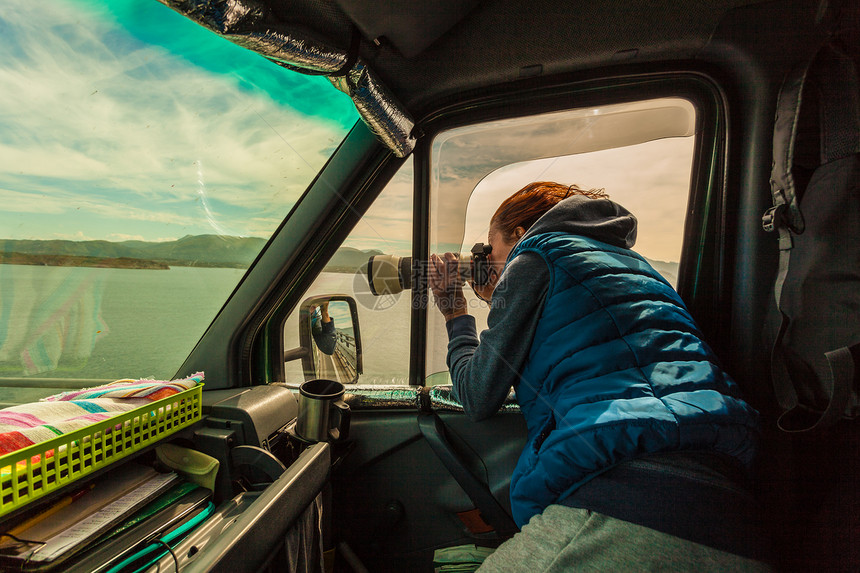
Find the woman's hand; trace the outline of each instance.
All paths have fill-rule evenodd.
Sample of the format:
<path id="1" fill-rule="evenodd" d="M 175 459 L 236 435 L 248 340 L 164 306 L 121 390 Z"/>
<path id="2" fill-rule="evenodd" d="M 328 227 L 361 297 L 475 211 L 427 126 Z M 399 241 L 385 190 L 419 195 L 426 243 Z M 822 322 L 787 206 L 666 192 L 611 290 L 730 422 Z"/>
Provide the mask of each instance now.
<path id="1" fill-rule="evenodd" d="M 462 290 L 462 281 L 459 274 L 459 258 L 456 254 L 448 252 L 440 257 L 434 254 L 430 255 L 429 285 L 434 295 L 434 301 L 437 307 L 446 319 L 450 320 L 458 316 L 468 314 L 466 300 Z"/>

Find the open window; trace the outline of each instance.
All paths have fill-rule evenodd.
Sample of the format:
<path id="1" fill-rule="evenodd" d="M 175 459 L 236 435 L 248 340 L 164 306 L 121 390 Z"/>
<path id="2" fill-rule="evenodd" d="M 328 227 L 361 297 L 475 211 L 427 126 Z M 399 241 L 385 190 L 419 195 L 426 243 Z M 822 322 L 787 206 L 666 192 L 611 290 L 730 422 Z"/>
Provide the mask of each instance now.
<path id="1" fill-rule="evenodd" d="M 533 181 L 552 181 L 587 188 L 603 188 L 612 199 L 628 208 L 640 221 L 636 249 L 670 282 L 676 286 L 688 211 L 696 129 L 696 109 L 688 99 L 662 98 L 649 100 L 593 107 L 488 122 L 452 129 L 438 134 L 432 144 L 431 169 L 430 252 L 468 252 L 475 242 L 486 242 L 489 219 L 504 199 Z M 449 382 L 445 360 L 448 340 L 441 314 L 430 308 L 427 321 L 426 369 L 429 385 Z M 488 306 L 466 287 L 469 310 L 477 318 L 479 331 L 486 326 Z"/>

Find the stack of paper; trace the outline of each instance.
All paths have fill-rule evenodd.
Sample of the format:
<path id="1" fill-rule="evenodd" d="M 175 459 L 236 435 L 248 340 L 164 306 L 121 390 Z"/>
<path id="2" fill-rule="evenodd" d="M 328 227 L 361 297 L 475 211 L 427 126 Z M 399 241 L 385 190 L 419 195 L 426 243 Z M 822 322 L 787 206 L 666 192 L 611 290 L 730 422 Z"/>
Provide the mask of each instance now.
<path id="1" fill-rule="evenodd" d="M 90 487 L 85 487 L 50 506 L 46 510 L 7 532 L 26 542 L 19 543 L 6 536 L 0 546 L 0 553 L 27 563 L 41 563 L 64 559 L 96 541 L 104 534 L 180 480 L 176 473 L 160 473 L 149 467 L 136 464 L 125 464 L 107 474 Z"/>

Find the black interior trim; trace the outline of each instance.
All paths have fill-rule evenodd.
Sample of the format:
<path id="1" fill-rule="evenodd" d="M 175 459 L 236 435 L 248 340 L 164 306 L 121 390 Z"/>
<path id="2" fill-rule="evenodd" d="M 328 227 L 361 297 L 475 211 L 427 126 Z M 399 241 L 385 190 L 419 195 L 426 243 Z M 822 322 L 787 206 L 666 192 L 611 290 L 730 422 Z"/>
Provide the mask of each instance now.
<path id="1" fill-rule="evenodd" d="M 414 160 L 413 236 L 413 261 L 429 260 L 430 193 L 429 192 L 431 171 L 429 157 L 430 151 L 429 138 L 421 136 L 413 154 Z M 411 295 L 412 299 L 411 327 L 411 349 L 419 349 L 410 353 L 409 384 L 423 386 L 426 378 L 427 310 L 432 303 L 427 285 L 425 270 L 422 266 L 414 266 L 413 271 Z"/>

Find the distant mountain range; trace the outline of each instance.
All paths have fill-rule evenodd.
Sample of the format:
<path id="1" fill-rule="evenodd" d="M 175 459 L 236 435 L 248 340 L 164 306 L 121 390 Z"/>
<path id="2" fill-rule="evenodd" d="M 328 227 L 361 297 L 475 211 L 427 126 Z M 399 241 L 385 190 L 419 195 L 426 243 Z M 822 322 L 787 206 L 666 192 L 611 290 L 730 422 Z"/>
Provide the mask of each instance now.
<path id="1" fill-rule="evenodd" d="M 152 261 L 166 265 L 181 266 L 247 268 L 265 244 L 265 239 L 214 235 L 189 235 L 177 240 L 161 242 L 131 241 L 114 242 L 106 241 L 33 240 L 0 240 L 0 253 L 5 253 L 10 262 L 28 260 L 37 261 L 29 264 L 45 264 L 38 262 L 45 254 L 66 261 L 67 266 L 75 266 L 76 257 L 86 257 L 90 259 L 135 259 L 145 261 Z M 14 260 L 8 255 L 16 254 Z"/>
<path id="2" fill-rule="evenodd" d="M 113 242 L 101 240 L 85 241 L 55 240 L 0 240 L 0 264 L 19 264 L 61 266 L 91 266 L 125 268 L 166 268 L 173 266 L 247 268 L 262 249 L 266 241 L 260 238 L 208 235 L 189 235 L 177 240 L 160 242 L 132 241 Z M 352 272 L 365 269 L 370 256 L 382 254 L 378 249 L 365 251 L 343 246 L 334 255 L 325 268 L 328 272 Z"/>
<path id="3" fill-rule="evenodd" d="M 355 273 L 357 270 L 365 274 L 368 260 L 371 256 L 384 254 L 380 251 L 376 250 L 370 250 L 364 251 L 349 247 L 340 247 L 329 261 L 323 271 L 332 272 Z"/>
<path id="4" fill-rule="evenodd" d="M 670 283 L 677 288 L 677 282 L 679 266 L 679 262 L 670 262 L 654 260 L 646 258 L 649 264 L 656 270 Z"/>
<path id="5" fill-rule="evenodd" d="M 75 266 L 117 266 L 121 268 L 164 268 L 168 266 L 247 268 L 262 249 L 266 241 L 260 238 L 213 235 L 189 235 L 177 240 L 161 242 L 131 241 L 114 242 L 104 241 L 34 240 L 0 240 L 0 263 Z M 377 250 L 362 250 L 342 246 L 333 256 L 324 269 L 329 272 L 365 272 L 369 256 L 384 254 Z M 671 283 L 676 285 L 679 263 L 647 259 L 649 263 Z M 129 259 L 140 261 L 139 265 L 130 263 Z"/>

